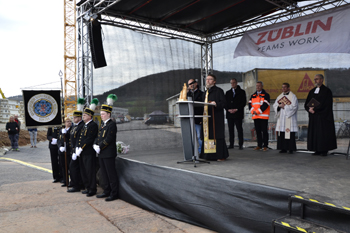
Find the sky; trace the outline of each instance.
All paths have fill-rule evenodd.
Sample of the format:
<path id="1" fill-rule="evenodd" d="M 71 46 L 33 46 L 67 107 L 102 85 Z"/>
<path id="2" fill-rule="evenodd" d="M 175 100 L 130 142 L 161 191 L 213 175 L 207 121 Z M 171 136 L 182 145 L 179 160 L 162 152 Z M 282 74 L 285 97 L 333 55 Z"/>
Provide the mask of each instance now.
<path id="1" fill-rule="evenodd" d="M 22 0 L 11 1 L 5 0 L 0 0 L 0 48 L 1 54 L 0 58 L 1 82 L 0 86 L 6 97 L 21 95 L 23 88 L 32 89 L 60 89 L 61 85 L 59 73 L 64 67 L 64 17 L 63 12 L 64 4 L 63 0 L 38 0 L 34 1 Z"/>

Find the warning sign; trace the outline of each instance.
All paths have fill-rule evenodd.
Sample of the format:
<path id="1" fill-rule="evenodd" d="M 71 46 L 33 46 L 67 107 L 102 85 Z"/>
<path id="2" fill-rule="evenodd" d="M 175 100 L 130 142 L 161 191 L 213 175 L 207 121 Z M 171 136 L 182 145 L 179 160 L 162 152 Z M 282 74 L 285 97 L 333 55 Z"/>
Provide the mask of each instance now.
<path id="1" fill-rule="evenodd" d="M 291 91 L 296 95 L 298 99 L 306 99 L 309 91 L 315 87 L 314 81 L 314 77 L 316 74 L 320 74 L 324 75 L 324 70 L 274 70 L 260 69 L 256 69 L 255 72 L 257 81 L 262 81 L 265 87 L 263 87 L 270 96 L 271 99 L 276 99 L 282 92 L 282 83 L 286 82 L 290 84 Z"/>
<path id="2" fill-rule="evenodd" d="M 298 92 L 307 92 L 307 93 L 312 89 L 315 87 L 314 83 L 310 78 L 306 72 L 305 75 L 302 81 L 298 90 Z"/>

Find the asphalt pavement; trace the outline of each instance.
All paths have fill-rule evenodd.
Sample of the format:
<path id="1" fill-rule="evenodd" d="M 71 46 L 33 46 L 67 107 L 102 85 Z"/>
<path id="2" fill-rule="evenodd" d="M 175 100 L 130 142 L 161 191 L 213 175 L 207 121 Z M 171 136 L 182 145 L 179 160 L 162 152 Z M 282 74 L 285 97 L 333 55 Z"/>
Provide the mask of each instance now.
<path id="1" fill-rule="evenodd" d="M 139 208 L 121 200 L 106 202 L 102 199 L 95 198 L 97 196 L 87 197 L 80 193 L 67 193 L 67 187 L 61 187 L 61 183 L 52 183 L 52 178 L 49 151 L 47 142 L 42 142 L 37 145 L 38 148 L 30 148 L 30 146 L 21 147 L 20 152 L 0 150 L 0 233 L 19 232 L 130 232 L 179 232 L 200 233 L 213 232 L 208 230 L 159 215 Z M 98 193 L 102 193 L 101 188 L 98 188 Z"/>

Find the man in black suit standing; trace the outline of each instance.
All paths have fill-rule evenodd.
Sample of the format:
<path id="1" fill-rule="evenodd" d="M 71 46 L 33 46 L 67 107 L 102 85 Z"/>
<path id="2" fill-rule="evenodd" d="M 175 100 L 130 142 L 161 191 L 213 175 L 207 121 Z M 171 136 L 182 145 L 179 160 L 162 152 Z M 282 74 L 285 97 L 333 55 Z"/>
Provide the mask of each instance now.
<path id="1" fill-rule="evenodd" d="M 229 144 L 228 148 L 234 148 L 234 136 L 235 138 L 234 129 L 235 125 L 238 133 L 239 145 L 239 150 L 243 149 L 243 127 L 242 127 L 244 115 L 244 108 L 246 104 L 246 94 L 244 90 L 237 84 L 237 81 L 234 77 L 230 82 L 232 88 L 226 92 L 226 104 L 227 102 L 226 109 L 226 117 L 228 122 L 229 136 L 230 146 Z"/>
<path id="2" fill-rule="evenodd" d="M 83 115 L 83 120 L 85 124 L 81 131 L 80 136 L 77 143 L 77 147 L 75 152 L 77 156 L 80 156 L 80 166 L 81 174 L 85 188 L 87 188 L 82 193 L 89 197 L 95 195 L 97 190 L 96 183 L 96 153 L 94 149 L 93 150 L 93 145 L 98 133 L 98 127 L 96 123 L 92 119 L 94 113 L 94 109 L 90 104 L 90 108 L 85 108 Z"/>
<path id="3" fill-rule="evenodd" d="M 104 201 L 112 201 L 118 199 L 118 178 L 115 166 L 115 159 L 117 155 L 116 143 L 116 139 L 117 127 L 115 122 L 111 120 L 111 116 L 113 101 L 111 102 L 108 101 L 110 96 L 114 95 L 116 99 L 116 95 L 112 94 L 107 97 L 107 103 L 110 105 L 102 104 L 100 113 L 102 122 L 95 145 L 93 147 L 98 155 L 99 159 L 100 168 L 100 172 L 102 176 L 103 184 L 103 193 L 97 196 L 97 198 L 103 198 L 107 197 Z"/>
<path id="4" fill-rule="evenodd" d="M 192 97 L 193 102 L 194 101 L 203 102 L 202 95 L 203 97 L 203 92 L 200 90 L 199 90 L 197 81 L 193 79 L 189 79 L 191 80 L 188 80 L 188 84 L 189 90 L 187 94 L 187 97 Z M 198 143 L 198 151 L 199 155 L 201 153 L 202 141 L 201 137 L 202 127 L 202 117 L 198 117 L 196 118 L 195 119 L 195 127 Z M 203 115 L 203 107 L 194 107 L 194 114 L 197 115 Z"/>
<path id="5" fill-rule="evenodd" d="M 63 182 L 59 164 L 58 147 L 57 142 L 58 144 L 59 132 L 59 128 L 57 127 L 49 127 L 47 133 L 47 138 L 49 142 L 50 155 L 52 168 L 53 180 L 54 178 L 53 183 L 62 182 Z"/>
<path id="6" fill-rule="evenodd" d="M 68 189 L 67 192 L 80 192 L 81 187 L 82 185 L 82 181 L 79 162 L 80 162 L 80 158 L 76 156 L 75 150 L 76 150 L 78 138 L 80 137 L 81 131 L 85 124 L 84 123 L 82 119 L 82 109 L 80 110 L 75 110 L 73 113 L 73 117 L 74 125 L 71 130 L 70 132 L 69 145 L 71 150 L 72 158 L 72 159 L 69 166 L 70 166 L 70 170 L 71 184 L 72 188 Z"/>

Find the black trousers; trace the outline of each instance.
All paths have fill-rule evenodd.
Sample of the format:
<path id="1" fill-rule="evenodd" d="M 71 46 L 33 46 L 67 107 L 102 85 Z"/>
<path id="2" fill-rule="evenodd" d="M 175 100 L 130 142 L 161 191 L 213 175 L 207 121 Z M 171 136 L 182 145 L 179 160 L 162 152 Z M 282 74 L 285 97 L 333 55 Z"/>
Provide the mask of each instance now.
<path id="1" fill-rule="evenodd" d="M 262 148 L 263 147 L 268 147 L 268 130 L 267 132 L 268 126 L 268 120 L 262 119 L 254 119 L 254 124 L 257 136 L 258 146 Z"/>
<path id="2" fill-rule="evenodd" d="M 277 149 L 279 150 L 283 150 L 296 151 L 297 149 L 296 147 L 295 132 L 290 132 L 290 139 L 285 139 L 285 132 L 281 132 L 278 134 L 280 134 L 277 139 Z"/>
<path id="3" fill-rule="evenodd" d="M 94 154 L 83 154 L 85 155 L 80 155 L 79 165 L 80 165 L 81 176 L 85 187 L 89 192 L 95 192 L 97 191 L 96 182 L 96 155 Z"/>
<path id="4" fill-rule="evenodd" d="M 59 150 L 58 154 L 59 152 L 59 159 L 60 171 L 62 175 L 62 180 L 63 178 L 64 183 L 66 183 L 66 169 L 65 156 L 65 152 L 60 152 Z M 67 154 L 67 162 L 68 178 L 68 183 L 69 181 L 69 177 L 70 171 L 69 167 L 71 158 L 70 154 Z"/>
<path id="5" fill-rule="evenodd" d="M 71 184 L 73 188 L 78 189 L 80 190 L 83 185 L 82 179 L 81 176 L 80 167 L 79 163 L 80 157 L 76 157 L 78 158 L 75 160 L 71 160 L 70 163 L 69 168 L 70 172 Z"/>
<path id="6" fill-rule="evenodd" d="M 52 169 L 53 179 L 56 179 L 61 180 L 62 178 L 62 176 L 60 170 L 59 162 L 58 147 L 56 146 L 52 146 L 50 149 L 50 154 Z"/>
<path id="7" fill-rule="evenodd" d="M 103 181 L 103 187 L 104 193 L 113 197 L 118 197 L 119 183 L 117 174 L 115 166 L 115 158 L 113 157 L 111 158 L 99 158 L 100 169 L 100 173 L 102 177 Z"/>
<path id="8" fill-rule="evenodd" d="M 235 125 L 238 133 L 239 145 L 239 146 L 243 146 L 243 128 L 242 126 L 243 120 L 241 119 L 227 118 L 228 124 L 229 134 L 229 138 L 230 146 L 234 146 L 235 131 L 234 129 Z"/>

